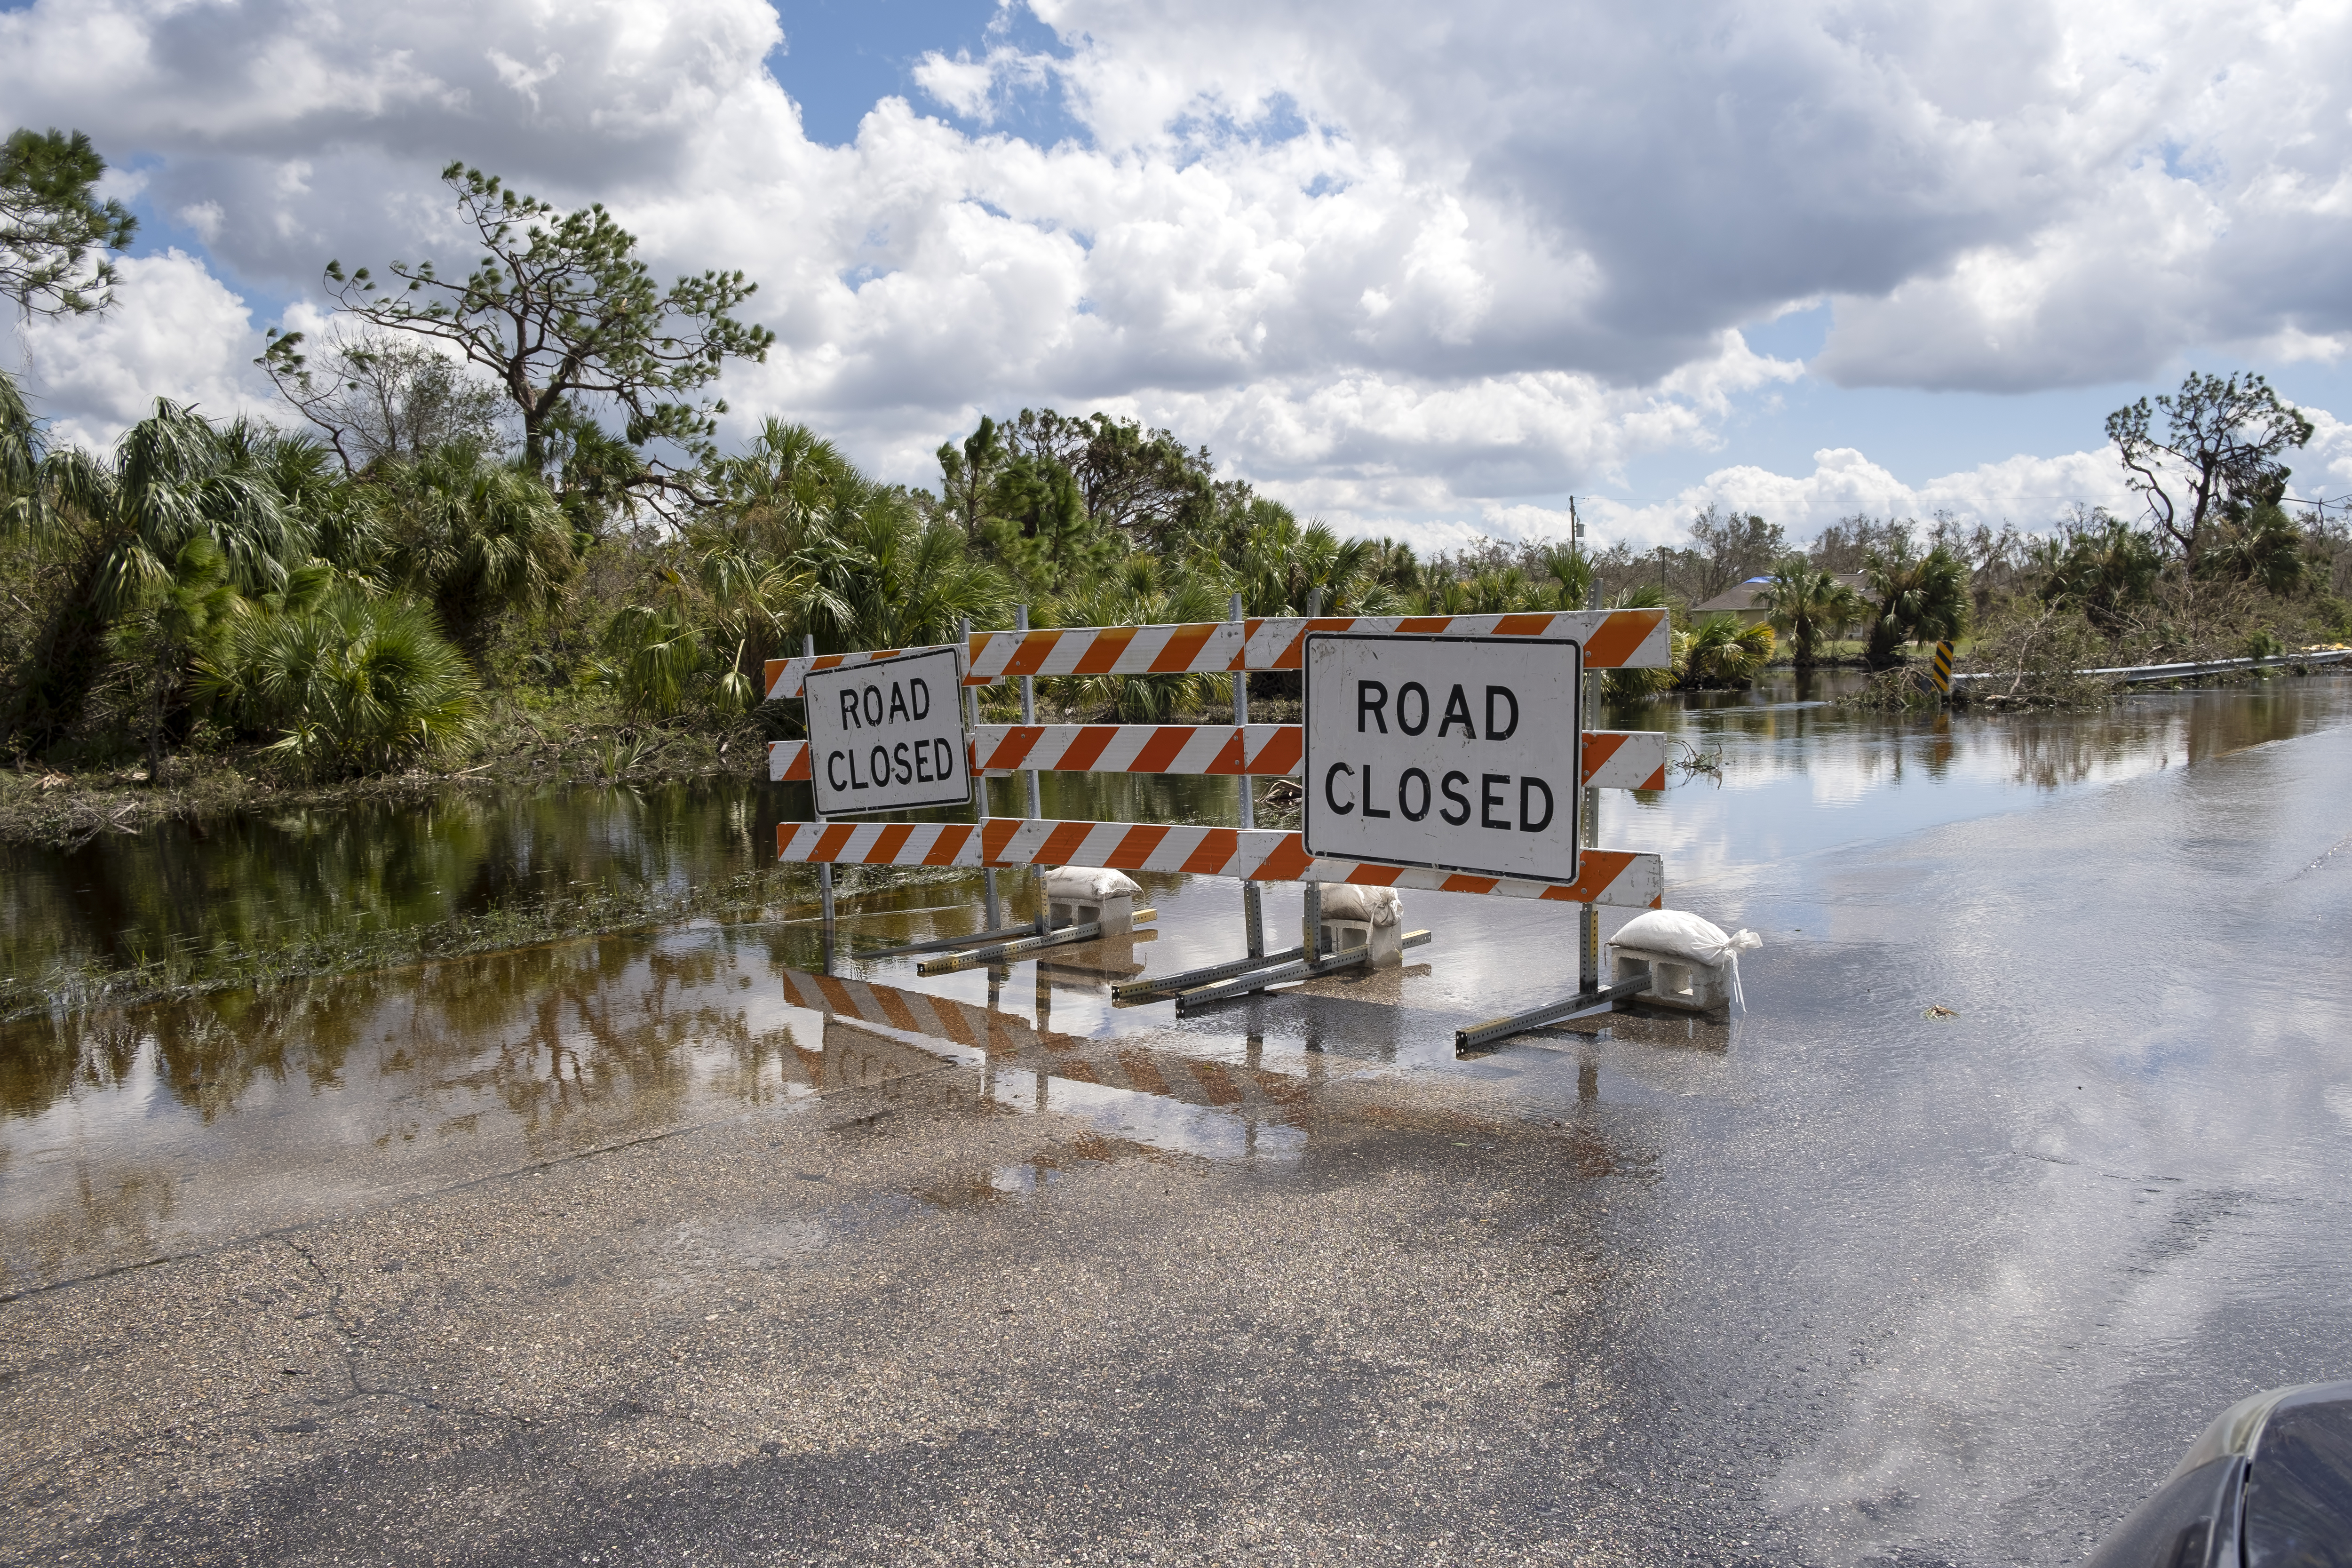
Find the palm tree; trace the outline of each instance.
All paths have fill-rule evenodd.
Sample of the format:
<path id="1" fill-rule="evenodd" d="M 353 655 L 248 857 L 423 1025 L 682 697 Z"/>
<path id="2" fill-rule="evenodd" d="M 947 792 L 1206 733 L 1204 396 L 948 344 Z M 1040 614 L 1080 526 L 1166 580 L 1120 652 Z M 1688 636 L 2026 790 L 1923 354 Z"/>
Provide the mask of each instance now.
<path id="1" fill-rule="evenodd" d="M 701 637 L 672 607 L 625 606 L 614 616 L 603 640 L 605 658 L 591 662 L 583 683 L 615 693 L 633 714 L 665 718 L 684 707 L 712 661 Z"/>
<path id="2" fill-rule="evenodd" d="M 2126 624 L 2133 610 L 2150 602 L 2163 564 L 2153 537 L 2102 512 L 2094 514 L 2090 525 L 2069 527 L 2060 538 L 2036 544 L 2031 560 L 2044 577 L 2038 593 L 2045 603 L 2080 609 L 2094 626 L 2113 635 Z"/>
<path id="3" fill-rule="evenodd" d="M 228 580 L 226 558 L 214 540 L 200 534 L 183 546 L 165 582 L 149 590 L 140 609 L 116 626 L 112 639 L 119 654 L 152 664 L 147 708 L 146 759 L 150 778 L 161 783 L 164 763 L 163 744 L 169 720 L 180 706 L 181 690 L 192 663 L 216 649 L 250 606 Z"/>
<path id="4" fill-rule="evenodd" d="M 406 596 L 372 597 L 341 586 L 314 598 L 299 594 L 284 612 L 253 616 L 240 622 L 225 654 L 202 665 L 197 687 L 204 699 L 247 729 L 280 733 L 272 750 L 310 776 L 334 777 L 386 769 L 461 742 L 471 727 L 476 689 L 464 659 L 443 637 L 430 611 Z"/>
<path id="5" fill-rule="evenodd" d="M 1213 572 L 1187 569 L 1173 590 L 1166 588 L 1156 559 L 1140 553 L 1129 557 L 1118 573 L 1098 579 L 1089 591 L 1055 605 L 1050 624 L 1075 626 L 1166 625 L 1223 620 L 1230 605 L 1223 578 Z M 1062 682 L 1062 698 L 1066 707 L 1088 710 L 1107 709 L 1121 722 L 1152 723 L 1180 712 L 1197 711 L 1225 687 L 1222 678 L 1197 673 L 1182 675 L 1133 675 L 1077 678 Z"/>
<path id="6" fill-rule="evenodd" d="M 7 508 L 5 519 L 0 519 L 0 536 L 13 531 L 29 519 L 18 514 L 16 508 L 36 495 L 42 452 L 42 434 L 14 377 L 0 369 L 0 508 Z"/>
<path id="7" fill-rule="evenodd" d="M 1691 631 L 1674 635 L 1675 683 L 1686 689 L 1741 688 L 1750 685 L 1769 661 L 1775 643 L 1773 629 L 1763 623 L 1741 628 L 1735 616 L 1717 614 Z"/>
<path id="8" fill-rule="evenodd" d="M 129 428 L 108 458 L 74 447 L 48 450 L 41 458 L 34 494 L 18 513 L 47 546 L 70 561 L 71 584 L 36 637 L 27 672 L 0 723 L 0 746 L 17 735 L 35 752 L 55 746 L 78 722 L 102 666 L 110 628 L 174 582 L 174 567 L 192 542 L 202 538 L 217 549 L 226 583 L 242 595 L 256 596 L 283 588 L 289 567 L 308 559 L 311 542 L 307 521 L 284 502 L 268 469 L 268 434 L 242 421 L 223 430 L 184 405 L 158 399 L 153 414 Z"/>
<path id="9" fill-rule="evenodd" d="M 1677 680 L 1677 671 L 1672 668 L 1619 668 L 1607 671 L 1601 683 L 1605 700 L 1612 702 L 1633 702 L 1672 689 Z M 1612 608 L 1665 608 L 1667 602 L 1664 589 L 1655 582 L 1643 582 L 1622 590 L 1610 602 Z"/>
<path id="10" fill-rule="evenodd" d="M 1875 669 L 1895 662 L 1895 650 L 1901 642 L 1957 637 L 1967 625 L 1969 601 L 1967 567 L 1940 544 L 1921 557 L 1906 538 L 1898 538 L 1889 550 L 1871 552 L 1865 567 L 1874 604 L 1864 660 Z"/>
<path id="11" fill-rule="evenodd" d="M 712 468 L 712 482 L 719 504 L 715 514 L 734 544 L 744 552 L 780 561 L 800 549 L 811 526 L 826 515 L 835 487 L 858 482 L 856 472 L 832 442 L 817 436 L 809 426 L 769 417 L 741 455 L 721 460 Z"/>
<path id="12" fill-rule="evenodd" d="M 1539 552 L 1536 563 L 1541 574 L 1537 582 L 1549 602 L 1529 606 L 1570 610 L 1583 608 L 1593 585 L 1594 573 L 1591 560 L 1570 544 L 1552 544 Z"/>
<path id="13" fill-rule="evenodd" d="M 802 623 L 828 652 L 913 646 L 950 640 L 961 617 L 985 627 L 1009 619 L 1011 585 L 997 568 L 971 557 L 961 526 L 944 519 L 929 520 L 904 489 L 859 480 L 838 485 L 827 514 L 789 566 L 808 577 Z"/>
<path id="14" fill-rule="evenodd" d="M 462 439 L 439 447 L 415 463 L 392 466 L 383 472 L 378 490 L 378 525 L 384 539 L 386 572 L 392 581 L 427 596 L 446 632 L 478 671 L 499 614 L 545 603 L 571 575 L 577 563 L 574 533 L 555 497 L 537 477 L 518 465 L 500 460 L 478 443 Z"/>
<path id="15" fill-rule="evenodd" d="M 1301 526 L 1288 508 L 1269 502 L 1252 509 L 1255 519 L 1244 542 L 1239 573 L 1246 613 L 1258 617 L 1304 614 L 1312 590 L 1321 588 L 1324 614 L 1360 614 L 1370 592 L 1381 586 L 1372 571 L 1382 554 L 1371 540 L 1340 541 L 1328 525 L 1316 521 Z"/>
<path id="16" fill-rule="evenodd" d="M 1801 555 L 1781 561 L 1757 596 L 1757 603 L 1767 611 L 1772 627 L 1795 637 L 1794 665 L 1801 669 L 1814 666 L 1822 641 L 1842 637 L 1849 626 L 1867 614 L 1867 606 L 1851 586 L 1839 582 L 1832 573 L 1811 567 Z"/>

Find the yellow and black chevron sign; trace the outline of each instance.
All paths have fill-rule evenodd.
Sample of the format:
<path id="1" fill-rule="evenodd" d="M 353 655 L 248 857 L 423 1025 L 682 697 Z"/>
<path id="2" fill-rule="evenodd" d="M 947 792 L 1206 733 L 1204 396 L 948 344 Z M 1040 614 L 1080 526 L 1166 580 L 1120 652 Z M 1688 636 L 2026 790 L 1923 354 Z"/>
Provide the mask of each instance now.
<path id="1" fill-rule="evenodd" d="M 1939 640 L 1935 647 L 1931 668 L 1931 678 L 1938 694 L 1949 696 L 1951 684 L 1953 645 L 1949 640 Z"/>

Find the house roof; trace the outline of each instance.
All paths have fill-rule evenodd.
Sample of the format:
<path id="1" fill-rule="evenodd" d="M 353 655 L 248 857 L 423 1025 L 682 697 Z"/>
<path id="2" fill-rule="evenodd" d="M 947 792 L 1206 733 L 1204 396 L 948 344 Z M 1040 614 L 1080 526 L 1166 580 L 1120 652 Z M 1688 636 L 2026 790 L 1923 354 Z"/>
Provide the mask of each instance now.
<path id="1" fill-rule="evenodd" d="M 1748 611 L 1759 608 L 1758 596 L 1770 580 L 1769 574 L 1753 577 L 1692 608 L 1695 615 Z M 1866 574 L 1860 573 L 1833 574 L 1835 581 L 1861 592 L 1866 588 Z"/>

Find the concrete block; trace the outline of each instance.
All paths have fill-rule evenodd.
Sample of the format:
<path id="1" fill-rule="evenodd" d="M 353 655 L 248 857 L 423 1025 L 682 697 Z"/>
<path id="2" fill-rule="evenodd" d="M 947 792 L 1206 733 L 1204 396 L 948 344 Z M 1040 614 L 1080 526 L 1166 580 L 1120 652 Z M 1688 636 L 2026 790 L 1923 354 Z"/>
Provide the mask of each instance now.
<path id="1" fill-rule="evenodd" d="M 1351 947 L 1369 947 L 1370 951 L 1367 962 L 1373 966 L 1402 965 L 1403 926 L 1400 920 L 1382 924 L 1360 921 L 1326 919 L 1320 926 L 1325 951 L 1334 956 Z"/>
<path id="2" fill-rule="evenodd" d="M 1713 1012 L 1729 1008 L 1729 965 L 1709 965 L 1684 956 L 1612 944 L 1612 985 L 1648 974 L 1652 981 L 1651 988 L 1640 996 L 1643 1002 L 1696 1012 Z"/>

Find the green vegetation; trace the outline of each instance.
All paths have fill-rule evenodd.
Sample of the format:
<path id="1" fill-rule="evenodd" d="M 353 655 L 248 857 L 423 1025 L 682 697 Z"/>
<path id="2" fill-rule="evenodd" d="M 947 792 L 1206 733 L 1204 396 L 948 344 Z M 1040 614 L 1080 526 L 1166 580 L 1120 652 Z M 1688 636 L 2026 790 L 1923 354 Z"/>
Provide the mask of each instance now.
<path id="1" fill-rule="evenodd" d="M 1824 642 L 1843 637 L 1848 628 L 1866 616 L 1867 609 L 1860 595 L 1827 571 L 1815 567 L 1802 556 L 1793 556 L 1780 562 L 1757 599 L 1775 630 L 1790 634 L 1795 638 L 1794 663 L 1800 669 L 1815 666 Z"/>
<path id="2" fill-rule="evenodd" d="M 116 275 L 109 252 L 127 247 L 135 232 L 136 221 L 119 200 L 98 201 L 93 191 L 106 166 L 86 133 L 18 129 L 0 145 L 0 292 L 26 315 L 76 315 L 101 311 L 112 302 Z"/>
<path id="3" fill-rule="evenodd" d="M 756 286 L 731 272 L 656 282 L 608 213 L 564 212 L 456 163 L 443 174 L 477 264 L 460 277 L 424 261 L 325 274 L 345 312 L 314 342 L 273 334 L 260 362 L 310 429 L 302 434 L 161 402 L 105 455 L 52 444 L 13 382 L 0 388 L 0 757 L 50 778 L 108 773 L 184 802 L 240 796 L 223 771 L 281 790 L 444 773 L 621 777 L 652 768 L 755 766 L 759 741 L 793 732 L 794 713 L 765 703 L 763 663 L 814 641 L 822 651 L 916 645 L 1012 624 L 1018 605 L 1041 626 L 1220 619 L 1236 594 L 1249 615 L 1527 612 L 1609 604 L 1668 607 L 1678 626 L 1671 670 L 1612 672 L 1610 697 L 1748 684 L 1785 645 L 1800 667 L 1822 663 L 1858 627 L 1863 663 L 1886 668 L 1938 637 L 2021 658 L 2174 658 L 2352 634 L 2352 556 L 2341 524 L 2292 499 L 2282 460 L 2312 429 L 2258 378 L 2190 377 L 2179 395 L 2120 409 L 2109 425 L 2148 512 L 2137 522 L 2088 511 L 2048 539 L 1936 520 L 1846 518 L 1801 551 L 1760 515 L 1699 511 L 1684 545 L 1643 552 L 1487 542 L 1425 559 L 1394 540 L 1349 540 L 1219 472 L 1210 452 L 1126 418 L 1026 408 L 940 446 L 936 489 L 876 480 L 808 427 L 770 419 L 740 451 L 719 451 L 712 384 L 729 361 L 763 357 L 772 335 L 740 318 Z M 129 216 L 89 195 L 104 167 L 84 137 L 18 132 L 0 159 L 0 289 L 23 310 L 103 310 Z M 1146 721 L 1223 707 L 1223 680 L 1183 675 L 1045 680 L 1039 698 L 1055 717 Z M 1695 616 L 1693 606 L 1751 580 L 1761 590 L 1743 617 Z M 1265 675 L 1252 688 L 1278 712 L 1297 678 Z M 26 821 L 85 823 L 89 813 L 31 803 Z"/>

